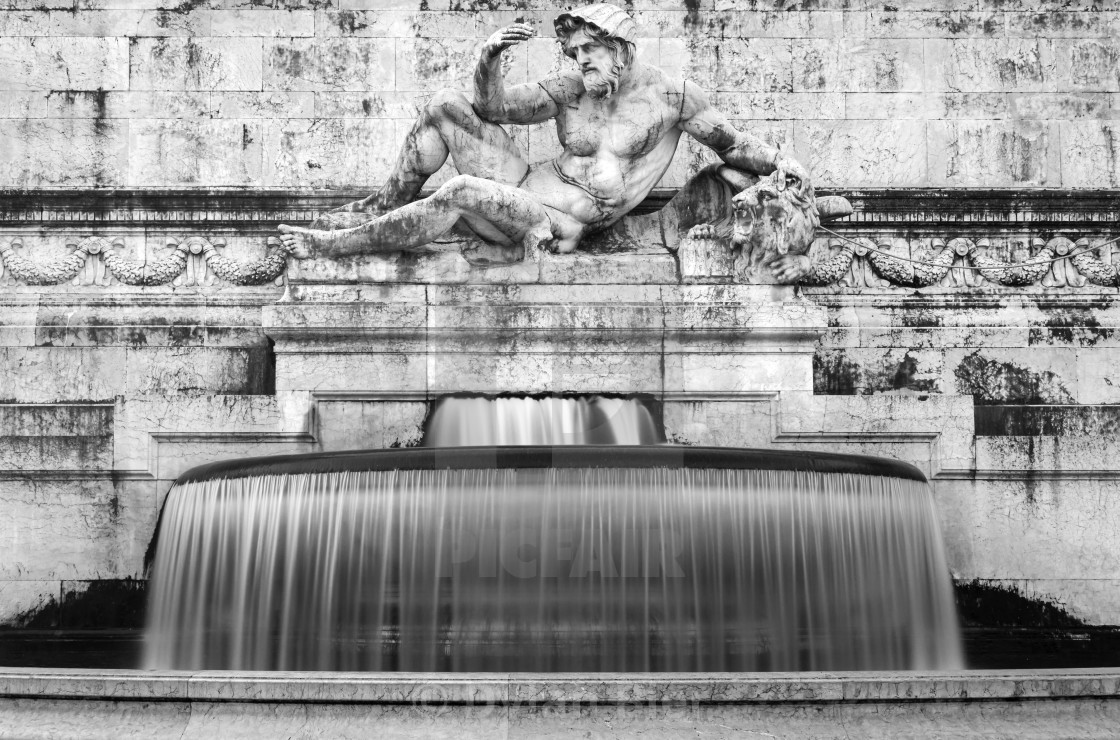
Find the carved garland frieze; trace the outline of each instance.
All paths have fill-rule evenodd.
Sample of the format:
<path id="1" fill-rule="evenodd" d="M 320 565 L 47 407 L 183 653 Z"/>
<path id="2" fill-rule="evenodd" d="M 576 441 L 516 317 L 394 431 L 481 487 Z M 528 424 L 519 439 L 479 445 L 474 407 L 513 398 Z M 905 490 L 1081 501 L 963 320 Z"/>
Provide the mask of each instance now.
<path id="1" fill-rule="evenodd" d="M 227 245 L 223 239 L 191 236 L 181 240 L 171 237 L 167 238 L 165 254 L 153 260 L 136 260 L 124 256 L 125 242 L 119 237 L 91 236 L 66 244 L 71 251 L 66 255 L 44 260 L 35 260 L 18 253 L 24 246 L 22 238 L 16 237 L 7 244 L 0 244 L 0 281 L 15 281 L 30 285 L 56 285 L 69 282 L 75 285 L 107 286 L 115 279 L 123 284 L 133 286 L 154 286 L 172 284 L 179 286 L 195 286 L 212 284 L 216 279 L 239 286 L 257 286 L 279 282 L 285 270 L 288 252 L 277 237 L 268 237 L 266 255 L 255 260 L 241 261 L 225 256 L 221 251 Z"/>
<path id="2" fill-rule="evenodd" d="M 919 288 L 932 286 L 974 288 L 986 285 L 1015 287 L 1078 288 L 1090 284 L 1106 287 L 1120 287 L 1120 265 L 1112 263 L 1111 239 L 1082 237 L 1075 241 L 1061 235 L 1048 239 L 1036 237 L 1014 243 L 1010 262 L 993 257 L 991 241 L 986 238 L 933 239 L 915 249 L 905 238 L 834 237 L 818 241 L 809 273 L 797 281 L 800 285 L 863 288 L 908 287 Z M 732 274 L 727 265 L 733 263 L 733 247 L 728 240 L 716 237 L 696 238 L 691 235 L 682 241 L 680 252 L 682 272 L 686 281 L 701 282 L 744 280 L 744 276 Z"/>

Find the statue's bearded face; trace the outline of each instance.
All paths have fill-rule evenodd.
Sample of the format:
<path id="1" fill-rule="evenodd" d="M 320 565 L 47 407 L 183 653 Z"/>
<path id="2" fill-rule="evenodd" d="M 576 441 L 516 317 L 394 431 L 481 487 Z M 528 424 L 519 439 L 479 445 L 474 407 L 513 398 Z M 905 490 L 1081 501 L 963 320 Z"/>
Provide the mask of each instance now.
<path id="1" fill-rule="evenodd" d="M 568 39 L 565 45 L 566 49 L 576 62 L 583 77 L 586 90 L 597 99 L 608 98 L 617 91 L 622 70 L 622 66 L 614 51 L 583 30 L 577 30 Z"/>

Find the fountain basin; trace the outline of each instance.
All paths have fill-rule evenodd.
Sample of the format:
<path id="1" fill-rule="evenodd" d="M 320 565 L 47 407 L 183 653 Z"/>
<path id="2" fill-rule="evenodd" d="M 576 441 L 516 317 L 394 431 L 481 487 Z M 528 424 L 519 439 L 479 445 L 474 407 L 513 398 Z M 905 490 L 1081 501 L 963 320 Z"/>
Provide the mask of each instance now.
<path id="1" fill-rule="evenodd" d="M 702 671 L 948 669 L 964 667 L 951 588 L 930 490 L 916 467 L 868 457 L 736 449 L 608 445 L 539 447 L 464 447 L 366 451 L 232 461 L 203 466 L 182 476 L 167 498 L 153 571 L 145 666 L 154 669 L 481 671 Z"/>
<path id="2" fill-rule="evenodd" d="M 4 669 L 0 673 L 0 737 L 144 738 L 289 737 L 367 738 L 374 727 L 379 738 L 532 738 L 581 735 L 621 737 L 723 737 L 872 738 L 927 737 L 1109 738 L 1120 724 L 1120 669 L 1017 672 L 890 672 L 767 674 L 426 674 L 167 672 Z"/>

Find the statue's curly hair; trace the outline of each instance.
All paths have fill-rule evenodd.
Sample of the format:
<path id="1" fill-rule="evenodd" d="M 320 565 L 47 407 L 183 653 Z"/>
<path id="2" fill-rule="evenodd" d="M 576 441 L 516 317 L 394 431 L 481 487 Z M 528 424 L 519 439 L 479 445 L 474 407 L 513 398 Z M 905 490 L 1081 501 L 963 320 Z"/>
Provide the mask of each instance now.
<path id="1" fill-rule="evenodd" d="M 631 42 L 616 36 L 611 35 L 596 25 L 575 17 L 568 17 L 560 18 L 556 24 L 556 31 L 563 53 L 570 58 L 574 59 L 575 53 L 568 44 L 572 35 L 579 30 L 583 30 L 594 40 L 605 46 L 610 54 L 615 65 L 621 68 L 628 68 L 636 56 L 636 46 Z"/>

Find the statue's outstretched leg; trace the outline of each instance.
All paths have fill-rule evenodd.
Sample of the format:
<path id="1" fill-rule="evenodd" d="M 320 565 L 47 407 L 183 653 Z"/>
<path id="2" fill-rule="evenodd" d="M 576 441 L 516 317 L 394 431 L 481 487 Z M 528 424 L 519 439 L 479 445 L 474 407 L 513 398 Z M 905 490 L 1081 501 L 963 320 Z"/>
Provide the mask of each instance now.
<path id="1" fill-rule="evenodd" d="M 516 145 L 501 126 L 481 120 L 463 92 L 442 89 L 430 99 L 407 135 L 393 169 L 380 189 L 366 199 L 352 203 L 338 210 L 383 214 L 413 201 L 428 178 L 442 167 L 449 155 L 460 174 L 471 175 L 515 186 L 526 174 L 528 166 Z"/>
<path id="2" fill-rule="evenodd" d="M 357 254 L 402 251 L 426 244 L 449 230 L 460 219 L 464 220 L 474 231 L 487 240 L 506 245 L 522 244 L 559 251 L 574 250 L 583 226 L 570 216 L 546 207 L 525 191 L 487 179 L 466 175 L 457 175 L 428 197 L 408 204 L 355 228 L 327 231 L 280 225 L 281 239 L 298 259 L 316 256 L 334 257 Z"/>

